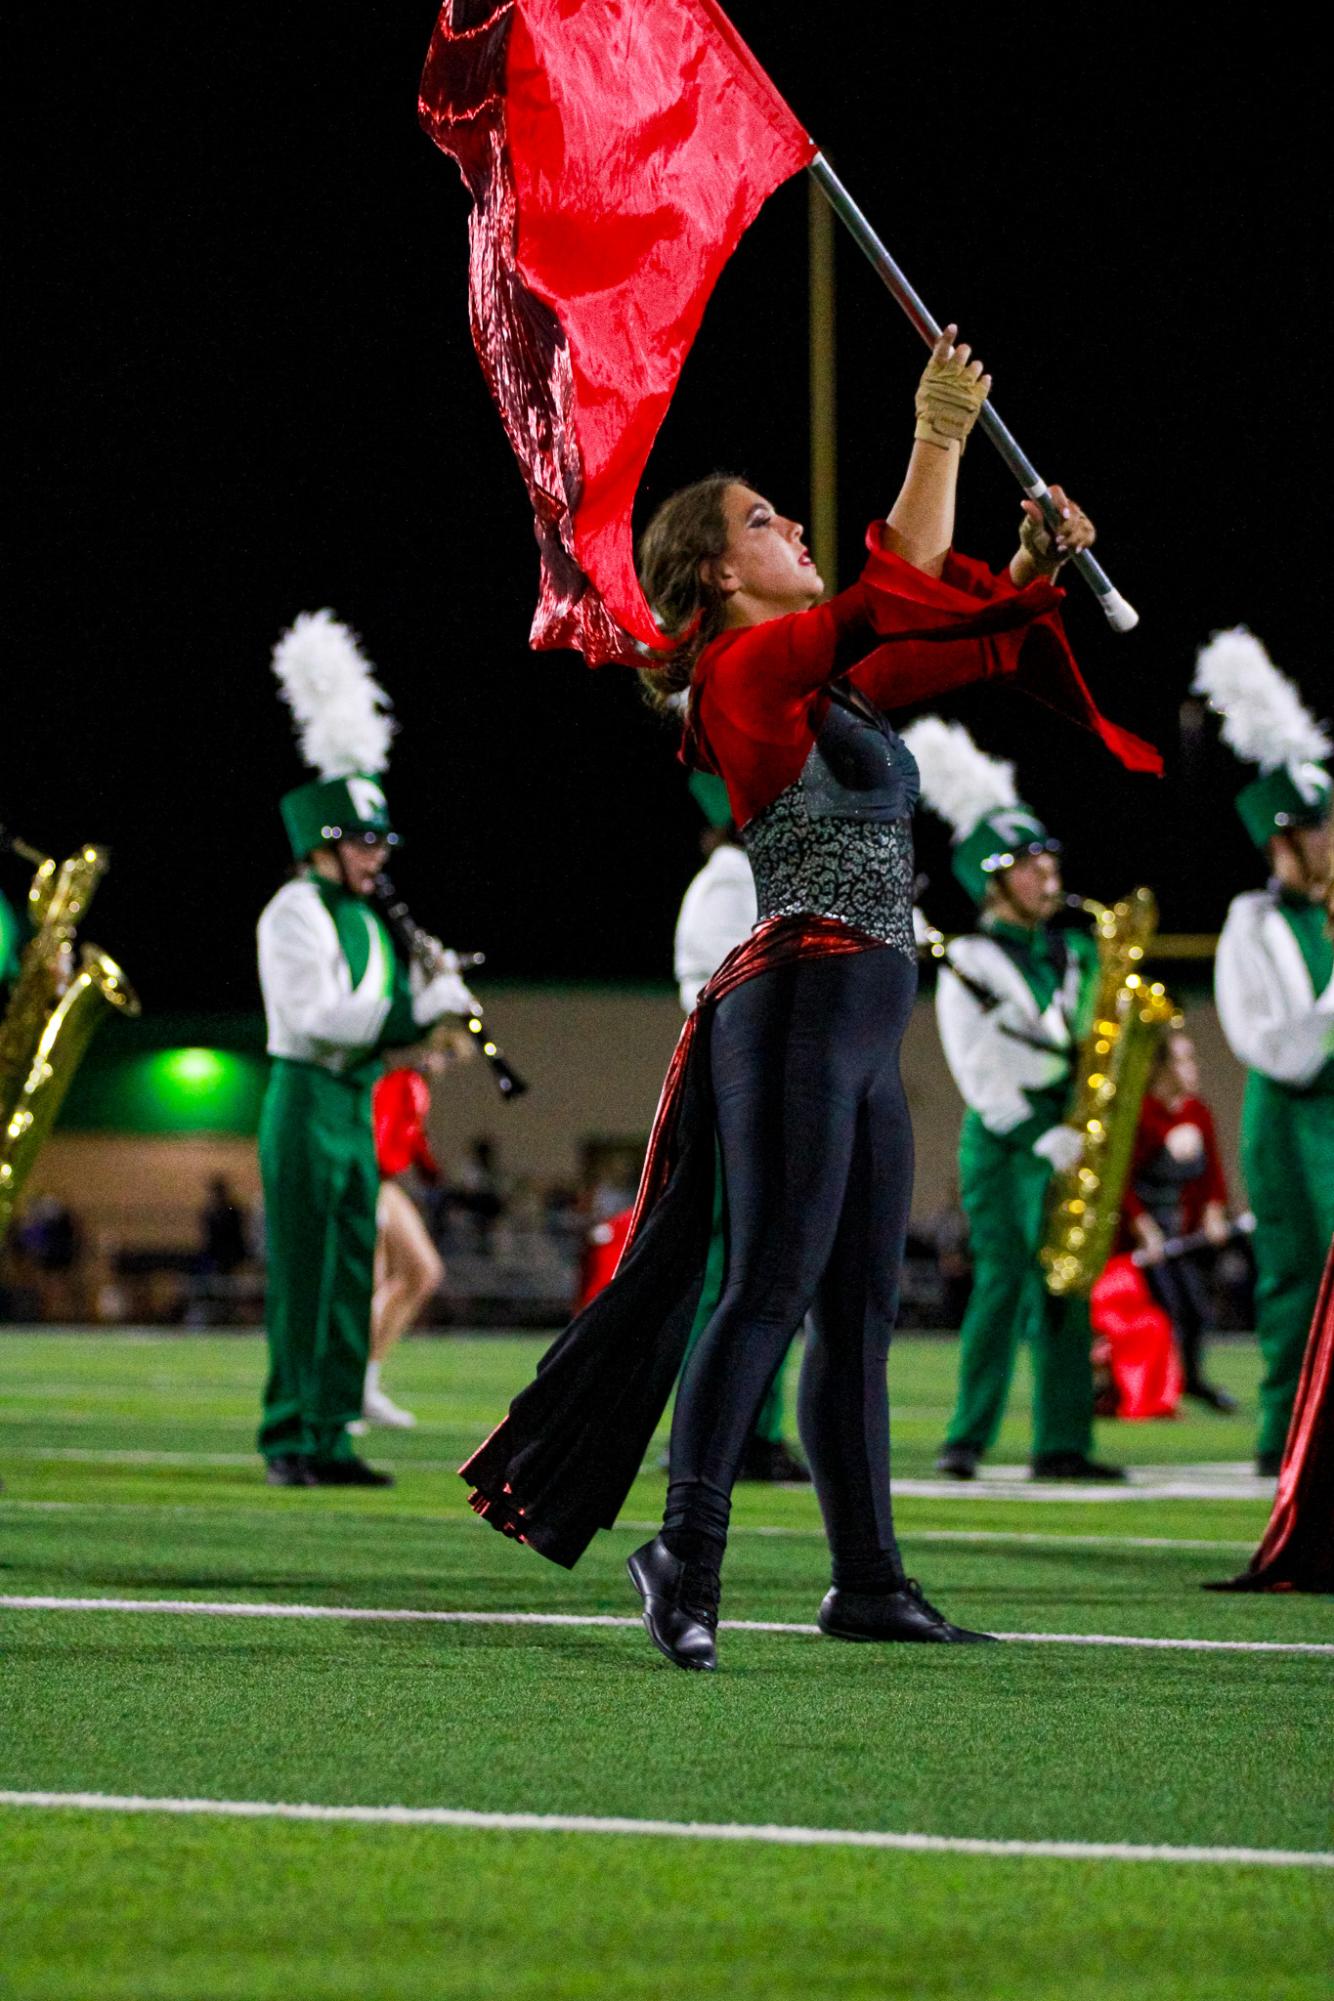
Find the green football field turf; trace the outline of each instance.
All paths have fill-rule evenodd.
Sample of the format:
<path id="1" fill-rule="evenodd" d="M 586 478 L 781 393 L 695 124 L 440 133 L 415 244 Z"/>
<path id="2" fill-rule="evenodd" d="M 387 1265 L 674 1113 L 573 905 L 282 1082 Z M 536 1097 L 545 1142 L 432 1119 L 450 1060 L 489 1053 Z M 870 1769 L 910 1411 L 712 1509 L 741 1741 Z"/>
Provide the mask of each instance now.
<path id="1" fill-rule="evenodd" d="M 1099 1450 L 1148 1471 L 1132 1497 L 1045 1500 L 1020 1483 L 994 1499 L 953 1486 L 902 1495 L 897 1512 L 909 1567 L 955 1618 L 1009 1633 L 1246 1642 L 1257 1651 L 1015 1642 L 989 1649 L 843 1647 L 800 1632 L 723 1631 L 716 1677 L 684 1676 L 657 1657 L 637 1625 L 275 1616 L 280 1607 L 634 1618 L 623 1558 L 654 1526 L 664 1479 L 652 1469 L 576 1572 L 561 1572 L 476 1522 L 453 1470 L 530 1371 L 541 1342 L 493 1338 L 416 1340 L 392 1362 L 389 1387 L 421 1417 L 413 1434 L 372 1434 L 367 1454 L 400 1475 L 392 1492 L 268 1491 L 251 1448 L 263 1348 L 254 1337 L 5 1332 L 0 1337 L 0 1793 L 144 1798 L 154 1809 L 0 1805 L 0 1993 L 20 2001 L 278 2001 L 612 1997 L 612 2001 L 843 2001 L 1143 1997 L 1293 2001 L 1327 1992 L 1334 1871 L 1291 1863 L 905 1850 L 674 1835 L 172 1814 L 160 1803 L 188 1801 L 419 1809 L 1046 1843 L 1319 1853 L 1328 1843 L 1333 1605 L 1305 1597 L 1214 1596 L 1199 1585 L 1241 1569 L 1267 1518 L 1268 1499 L 1247 1476 L 1256 1370 L 1249 1344 L 1219 1348 L 1215 1372 L 1243 1398 L 1240 1416 L 1100 1428 Z M 810 1625 L 828 1576 L 811 1492 L 743 1486 L 725 1575 L 724 1619 Z M 892 1356 L 896 1474 L 913 1484 L 929 1475 L 950 1395 L 953 1347 L 905 1337 Z M 258 1616 L 14 1606 L 19 1597 L 261 1606 Z M 995 1461 L 1023 1462 L 1024 1383 Z"/>

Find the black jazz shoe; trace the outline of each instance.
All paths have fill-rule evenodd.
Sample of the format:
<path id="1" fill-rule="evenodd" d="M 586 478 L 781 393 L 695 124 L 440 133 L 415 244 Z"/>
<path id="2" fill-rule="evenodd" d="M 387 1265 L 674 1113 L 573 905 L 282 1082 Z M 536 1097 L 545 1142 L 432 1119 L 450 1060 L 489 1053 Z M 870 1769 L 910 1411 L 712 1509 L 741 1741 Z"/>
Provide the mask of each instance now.
<path id="1" fill-rule="evenodd" d="M 316 1484 L 308 1462 L 304 1456 L 296 1454 L 282 1454 L 271 1457 L 266 1464 L 266 1481 L 270 1486 L 307 1487 Z"/>
<path id="2" fill-rule="evenodd" d="M 312 1485 L 324 1486 L 390 1487 L 394 1485 L 394 1475 L 374 1468 L 356 1456 L 345 1459 L 308 1462 Z"/>
<path id="3" fill-rule="evenodd" d="M 822 1603 L 818 1617 L 819 1629 L 829 1637 L 852 1641 L 942 1643 L 956 1644 L 995 1643 L 995 1636 L 957 1627 L 927 1601 L 917 1581 L 908 1578 L 896 1592 L 860 1593 L 831 1588 Z"/>
<path id="4" fill-rule="evenodd" d="M 717 1571 L 697 1563 L 686 1563 L 673 1556 L 659 1535 L 631 1555 L 626 1565 L 631 1579 L 643 1600 L 645 1626 L 657 1650 L 676 1665 L 687 1670 L 714 1670 L 717 1666 L 715 1636 L 717 1627 L 720 1583 Z"/>

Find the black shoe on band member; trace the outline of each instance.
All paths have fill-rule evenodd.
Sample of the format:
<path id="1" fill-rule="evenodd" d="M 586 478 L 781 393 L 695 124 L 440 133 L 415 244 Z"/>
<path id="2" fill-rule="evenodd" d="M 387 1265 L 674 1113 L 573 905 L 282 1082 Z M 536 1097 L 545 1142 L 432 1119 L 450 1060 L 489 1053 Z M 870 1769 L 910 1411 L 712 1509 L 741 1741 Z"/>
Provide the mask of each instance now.
<path id="1" fill-rule="evenodd" d="M 957 1480 L 970 1480 L 975 1478 L 980 1454 L 974 1449 L 966 1445 L 945 1445 L 935 1463 L 935 1470 Z"/>
<path id="2" fill-rule="evenodd" d="M 358 1457 L 309 1462 L 310 1483 L 319 1486 L 355 1486 L 380 1488 L 393 1486 L 395 1482 L 393 1474 L 373 1468 Z"/>
<path id="3" fill-rule="evenodd" d="M 1122 1482 L 1128 1477 L 1124 1468 L 1094 1461 L 1083 1453 L 1070 1451 L 1036 1455 L 1032 1462 L 1032 1476 L 1035 1480 L 1105 1482 Z"/>
<path id="4" fill-rule="evenodd" d="M 821 1631 L 830 1637 L 851 1641 L 945 1643 L 960 1644 L 995 1643 L 995 1636 L 957 1627 L 927 1601 L 916 1580 L 906 1579 L 899 1590 L 881 1593 L 855 1593 L 832 1587 L 822 1602 L 818 1618 Z"/>
<path id="5" fill-rule="evenodd" d="M 715 1636 L 717 1627 L 720 1584 L 718 1572 L 709 1565 L 684 1562 L 672 1555 L 659 1535 L 632 1554 L 627 1562 L 627 1571 L 644 1604 L 644 1624 L 655 1646 L 669 1661 L 685 1670 L 711 1671 L 717 1666 Z"/>
<path id="6" fill-rule="evenodd" d="M 1255 1463 L 1255 1472 L 1258 1477 L 1267 1478 L 1277 1478 L 1281 1471 L 1283 1459 L 1282 1451 L 1257 1452 Z"/>
<path id="7" fill-rule="evenodd" d="M 280 1487 L 308 1487 L 316 1484 L 307 1459 L 300 1454 L 277 1454 L 266 1461 L 266 1480 L 269 1485 Z"/>

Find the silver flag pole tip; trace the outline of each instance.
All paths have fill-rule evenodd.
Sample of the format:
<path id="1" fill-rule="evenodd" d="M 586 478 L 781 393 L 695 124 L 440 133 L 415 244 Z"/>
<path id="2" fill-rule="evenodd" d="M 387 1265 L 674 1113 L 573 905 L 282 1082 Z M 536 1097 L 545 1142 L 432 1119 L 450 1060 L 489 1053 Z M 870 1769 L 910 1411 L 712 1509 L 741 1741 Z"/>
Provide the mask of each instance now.
<path id="1" fill-rule="evenodd" d="M 1138 611 L 1114 588 L 1100 595 L 1100 601 L 1105 617 L 1114 631 L 1121 633 L 1133 630 L 1139 623 Z"/>

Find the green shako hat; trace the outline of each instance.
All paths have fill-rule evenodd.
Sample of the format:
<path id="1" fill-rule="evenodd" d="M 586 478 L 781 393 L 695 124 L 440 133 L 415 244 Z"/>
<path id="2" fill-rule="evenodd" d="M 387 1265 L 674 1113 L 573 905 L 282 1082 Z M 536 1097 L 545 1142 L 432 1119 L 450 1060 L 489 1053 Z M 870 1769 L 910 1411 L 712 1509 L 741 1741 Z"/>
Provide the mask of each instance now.
<path id="1" fill-rule="evenodd" d="M 343 778 L 314 781 L 291 791 L 281 798 L 280 810 L 294 856 L 301 860 L 317 847 L 353 833 L 378 833 L 393 845 L 399 840 L 391 825 L 387 801 L 378 780 L 369 774 L 355 773 Z"/>
<path id="2" fill-rule="evenodd" d="M 1193 686 L 1223 718 L 1221 737 L 1240 758 L 1259 766 L 1259 775 L 1244 787 L 1236 799 L 1237 810 L 1252 840 L 1262 849 L 1275 835 L 1324 822 L 1334 802 L 1334 777 L 1324 762 L 1333 747 L 1328 735 L 1307 710 L 1294 683 L 1274 665 L 1262 643 L 1244 627 L 1218 632 L 1198 654 Z"/>
<path id="3" fill-rule="evenodd" d="M 1061 843 L 1055 840 L 1033 812 L 1020 800 L 1013 807 L 1001 808 L 983 818 L 969 835 L 955 842 L 951 860 L 953 873 L 976 903 L 982 904 L 993 876 L 1013 866 L 1022 855 L 1061 851 Z"/>
<path id="4" fill-rule="evenodd" d="M 951 868 L 975 903 L 981 905 L 991 882 L 1023 855 L 1060 851 L 1060 845 L 1029 806 L 1018 798 L 1012 765 L 991 758 L 981 751 L 962 725 L 927 716 L 904 730 L 903 739 L 919 766 L 923 801 L 952 827 L 954 840 Z"/>
<path id="5" fill-rule="evenodd" d="M 320 776 L 288 792 L 281 800 L 282 816 L 294 857 L 301 861 L 316 847 L 351 834 L 377 834 L 391 842 L 397 841 L 381 780 L 394 727 L 389 699 L 377 682 L 353 632 L 327 610 L 300 614 L 273 650 L 273 668 L 294 715 L 302 757 Z"/>
<path id="6" fill-rule="evenodd" d="M 709 826 L 715 828 L 723 828 L 732 824 L 734 818 L 724 779 L 713 774 L 697 771 L 690 774 L 689 790 Z"/>
<path id="7" fill-rule="evenodd" d="M 1254 843 L 1262 849 L 1273 835 L 1298 827 L 1318 825 L 1328 816 L 1334 796 L 1334 778 L 1325 766 L 1315 761 L 1288 764 L 1251 782 L 1236 798 L 1236 808 Z"/>

